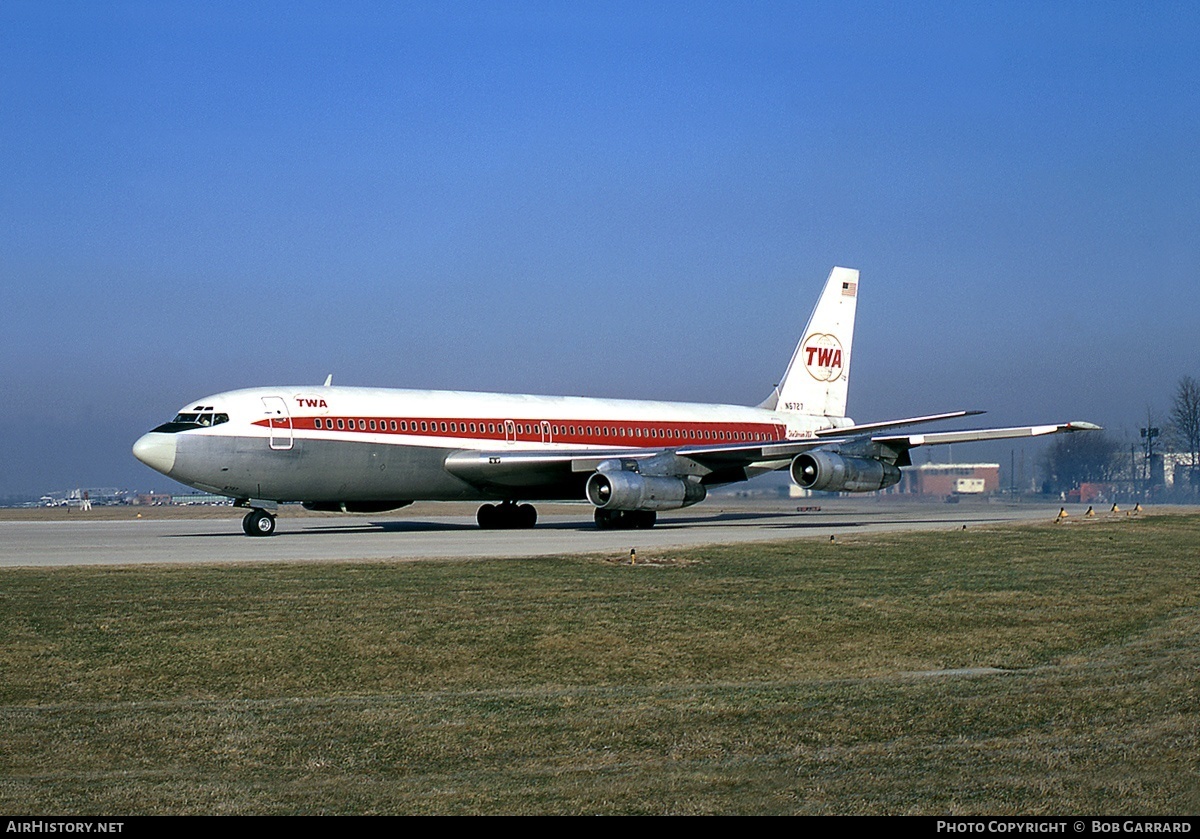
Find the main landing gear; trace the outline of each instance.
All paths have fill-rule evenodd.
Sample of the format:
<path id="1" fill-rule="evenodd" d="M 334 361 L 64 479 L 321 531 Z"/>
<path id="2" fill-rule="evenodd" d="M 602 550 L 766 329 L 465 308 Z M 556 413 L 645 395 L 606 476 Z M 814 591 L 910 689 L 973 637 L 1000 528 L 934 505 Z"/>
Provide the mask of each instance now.
<path id="1" fill-rule="evenodd" d="M 477 514 L 477 520 L 480 527 L 484 529 L 527 529 L 535 526 L 537 517 L 536 509 L 530 504 L 518 504 L 512 501 L 505 501 L 498 505 L 486 504 L 480 507 Z"/>
<path id="2" fill-rule="evenodd" d="M 621 510 L 595 509 L 595 521 L 598 528 L 603 529 L 645 529 L 652 528 L 656 522 L 656 511 L 636 510 L 627 511 Z"/>
<path id="3" fill-rule="evenodd" d="M 264 510 L 255 508 L 245 515 L 242 521 L 243 530 L 247 536 L 270 536 L 274 534 L 276 529 L 276 520 L 274 516 Z"/>

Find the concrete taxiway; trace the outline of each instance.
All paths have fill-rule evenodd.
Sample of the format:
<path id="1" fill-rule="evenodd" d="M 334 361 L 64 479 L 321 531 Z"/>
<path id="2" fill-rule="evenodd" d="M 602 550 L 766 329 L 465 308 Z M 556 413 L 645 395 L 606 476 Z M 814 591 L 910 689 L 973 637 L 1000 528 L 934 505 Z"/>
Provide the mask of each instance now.
<path id="1" fill-rule="evenodd" d="M 714 505 L 660 514 L 658 525 L 651 530 L 599 531 L 591 520 L 591 508 L 584 506 L 542 515 L 535 529 L 514 531 L 480 530 L 471 514 L 438 515 L 438 504 L 400 516 L 280 517 L 276 536 L 255 539 L 242 534 L 239 518 L 68 521 L 0 520 L 0 567 L 308 561 L 413 560 L 436 558 L 497 558 L 590 554 L 625 556 L 634 548 L 644 555 L 676 548 L 808 538 L 824 539 L 890 531 L 943 530 L 1026 521 L 1053 521 L 1061 504 L 923 504 L 837 499 L 820 502 L 820 510 L 797 510 L 795 504 L 746 504 Z"/>

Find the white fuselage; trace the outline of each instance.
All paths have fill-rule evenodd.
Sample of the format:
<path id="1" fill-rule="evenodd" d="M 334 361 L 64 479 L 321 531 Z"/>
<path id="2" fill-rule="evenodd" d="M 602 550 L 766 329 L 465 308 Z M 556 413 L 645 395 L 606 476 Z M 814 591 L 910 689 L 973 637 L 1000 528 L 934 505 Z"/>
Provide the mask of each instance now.
<path id="1" fill-rule="evenodd" d="M 179 416 L 198 417 L 203 423 L 175 430 L 170 423 L 145 435 L 134 448 L 138 457 L 152 467 L 187 485 L 233 497 L 296 501 L 339 501 L 363 499 L 445 500 L 493 498 L 514 494 L 480 490 L 446 471 L 445 458 L 458 451 L 566 451 L 659 450 L 754 441 L 781 441 L 811 438 L 818 429 L 852 424 L 845 418 L 816 417 L 744 406 L 509 394 L 335 387 L 281 387 L 232 391 L 207 397 L 183 407 Z M 524 498 L 582 498 L 581 484 L 530 486 Z"/>

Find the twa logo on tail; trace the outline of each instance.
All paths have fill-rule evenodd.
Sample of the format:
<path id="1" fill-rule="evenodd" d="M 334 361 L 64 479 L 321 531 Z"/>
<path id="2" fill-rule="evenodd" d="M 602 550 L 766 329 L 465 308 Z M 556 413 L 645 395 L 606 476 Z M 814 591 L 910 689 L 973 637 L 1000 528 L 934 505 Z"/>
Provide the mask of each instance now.
<path id="1" fill-rule="evenodd" d="M 803 347 L 805 368 L 815 380 L 828 382 L 837 380 L 843 373 L 843 349 L 841 343 L 834 335 L 826 333 L 812 333 L 804 342 Z"/>

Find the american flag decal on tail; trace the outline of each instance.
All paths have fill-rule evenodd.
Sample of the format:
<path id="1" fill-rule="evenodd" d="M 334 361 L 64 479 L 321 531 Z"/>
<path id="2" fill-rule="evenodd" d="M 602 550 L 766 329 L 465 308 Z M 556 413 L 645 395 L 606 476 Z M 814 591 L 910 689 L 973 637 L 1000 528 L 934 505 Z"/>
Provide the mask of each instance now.
<path id="1" fill-rule="evenodd" d="M 855 297 L 856 293 L 857 283 L 851 282 L 842 282 L 842 296 Z"/>

